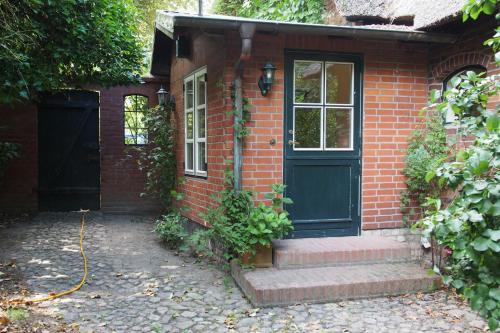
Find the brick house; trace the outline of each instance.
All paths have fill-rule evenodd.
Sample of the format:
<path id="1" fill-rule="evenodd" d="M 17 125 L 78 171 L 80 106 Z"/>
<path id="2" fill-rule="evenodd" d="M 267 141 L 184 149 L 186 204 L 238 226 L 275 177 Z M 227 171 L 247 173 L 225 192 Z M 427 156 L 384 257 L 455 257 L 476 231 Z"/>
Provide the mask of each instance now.
<path id="1" fill-rule="evenodd" d="M 400 193 L 405 187 L 402 171 L 408 136 L 421 120 L 418 113 L 426 105 L 430 89 L 446 89 L 446 83 L 453 76 L 466 70 L 498 74 L 491 52 L 481 43 L 493 34 L 496 23 L 493 18 L 483 17 L 474 22 L 462 23 L 460 11 L 464 1 L 327 1 L 329 12 L 325 24 L 300 24 L 215 15 L 204 16 L 164 11 L 157 12 L 155 41 L 151 74 L 168 76 L 170 90 L 176 101 L 176 118 L 178 129 L 178 171 L 186 179 L 179 189 L 186 194 L 183 204 L 190 208 L 186 216 L 193 221 L 206 225 L 200 215 L 211 201 L 210 196 L 223 189 L 224 160 L 232 160 L 237 186 L 262 194 L 269 191 L 272 183 L 284 183 L 294 204 L 288 207 L 295 229 L 290 240 L 275 243 L 274 270 L 246 273 L 237 270 L 232 273 L 249 298 L 257 305 L 286 304 L 307 300 L 332 300 L 346 293 L 357 298 L 352 285 L 335 286 L 317 277 L 322 274 L 353 280 L 360 274 L 395 270 L 387 267 L 316 273 L 307 270 L 309 266 L 332 266 L 342 258 L 349 263 L 383 260 L 407 250 L 391 246 L 379 238 L 347 237 L 352 243 L 335 238 L 306 241 L 308 237 L 389 235 L 402 237 L 406 233 L 400 210 Z M 250 106 L 251 120 L 247 123 L 248 135 L 241 141 L 234 129 L 233 104 L 243 103 L 238 96 L 244 97 Z M 424 288 L 426 277 L 407 267 L 395 269 L 414 283 L 412 287 L 398 285 L 399 292 Z M 381 283 L 370 290 L 363 289 L 358 296 L 383 294 L 397 282 L 382 274 L 375 279 Z M 276 68 L 271 88 L 262 84 L 265 67 Z M 280 271 L 280 266 L 302 268 L 301 272 Z M 453 121 L 451 115 L 444 121 Z"/>
<path id="2" fill-rule="evenodd" d="M 496 22 L 486 19 L 464 25 L 456 14 L 445 11 L 446 16 L 431 22 L 415 19 L 421 26 L 362 24 L 373 22 L 351 12 L 345 17 L 350 25 L 309 25 L 219 16 L 201 16 L 168 12 L 158 12 L 152 74 L 169 75 L 171 91 L 176 100 L 176 117 L 179 129 L 178 148 L 179 174 L 187 178 L 182 190 L 186 195 L 185 203 L 190 207 L 189 219 L 204 224 L 198 214 L 205 210 L 210 196 L 221 189 L 225 159 L 233 159 L 235 155 L 233 123 L 231 91 L 235 77 L 235 65 L 243 57 L 244 66 L 241 77 L 243 94 L 251 108 L 251 120 L 248 124 L 249 135 L 242 141 L 241 162 L 241 186 L 261 193 L 268 192 L 272 183 L 285 183 L 295 204 L 289 207 L 298 231 L 293 236 L 358 235 L 363 231 L 402 227 L 399 194 L 405 186 L 401 171 L 408 137 L 419 121 L 419 111 L 425 106 L 430 89 L 442 89 L 450 76 L 465 69 L 484 70 L 493 75 L 498 71 L 492 59 L 492 52 L 481 44 L 491 34 Z M 258 82 L 266 62 L 277 68 L 272 86 L 266 96 L 260 91 Z M 247 54 L 242 54 L 242 40 L 252 44 Z"/>

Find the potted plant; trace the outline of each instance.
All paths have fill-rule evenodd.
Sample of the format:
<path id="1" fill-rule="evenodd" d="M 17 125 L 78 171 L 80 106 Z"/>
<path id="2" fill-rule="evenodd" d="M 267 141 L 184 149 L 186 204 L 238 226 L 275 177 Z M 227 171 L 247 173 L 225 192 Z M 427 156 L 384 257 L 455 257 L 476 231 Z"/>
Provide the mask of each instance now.
<path id="1" fill-rule="evenodd" d="M 251 265 L 255 267 L 268 267 L 272 266 L 272 241 L 283 237 L 293 230 L 292 222 L 289 218 L 289 213 L 283 210 L 283 204 L 292 204 L 292 200 L 283 196 L 285 186 L 280 184 L 276 184 L 272 186 L 273 192 L 265 195 L 266 199 L 271 200 L 271 205 L 267 205 L 261 202 L 254 208 L 250 212 L 245 233 L 247 243 L 250 250 L 242 255 L 241 260 L 244 265 Z"/>

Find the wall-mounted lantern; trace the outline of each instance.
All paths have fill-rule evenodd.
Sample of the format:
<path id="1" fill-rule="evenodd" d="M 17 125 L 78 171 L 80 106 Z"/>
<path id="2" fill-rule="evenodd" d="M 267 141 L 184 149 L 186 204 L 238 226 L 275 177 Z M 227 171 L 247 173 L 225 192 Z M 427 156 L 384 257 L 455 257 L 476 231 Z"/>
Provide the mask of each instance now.
<path id="1" fill-rule="evenodd" d="M 165 106 L 167 101 L 167 98 L 169 94 L 163 87 L 163 85 L 161 85 L 161 86 L 158 92 L 157 91 L 158 100 L 158 104 L 161 106 Z"/>
<path id="2" fill-rule="evenodd" d="M 258 85 L 260 89 L 263 96 L 266 96 L 267 94 L 271 89 L 274 79 L 276 68 L 272 63 L 268 62 L 262 67 L 262 75 L 258 81 Z"/>

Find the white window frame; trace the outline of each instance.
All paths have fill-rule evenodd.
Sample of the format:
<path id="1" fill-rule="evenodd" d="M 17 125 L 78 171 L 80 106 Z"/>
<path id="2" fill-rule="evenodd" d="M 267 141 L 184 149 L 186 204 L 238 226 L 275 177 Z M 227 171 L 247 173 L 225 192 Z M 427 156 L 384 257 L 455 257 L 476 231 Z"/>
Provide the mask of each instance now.
<path id="1" fill-rule="evenodd" d="M 355 64 L 352 62 L 341 62 L 314 60 L 294 60 L 293 77 L 293 141 L 293 151 L 354 151 L 354 100 L 355 99 L 354 86 Z M 319 103 L 299 103 L 295 102 L 295 67 L 298 62 L 302 63 L 307 62 L 312 63 L 321 62 L 321 99 Z M 295 126 L 295 108 L 321 108 L 320 138 L 321 140 L 320 147 L 314 148 L 301 148 L 295 145 L 296 140 L 295 135 L 296 131 Z M 351 88 L 351 94 L 350 103 L 327 103 L 327 80 L 326 69 L 328 64 L 350 64 L 352 69 Z M 326 109 L 350 109 L 350 146 L 347 148 L 326 148 Z"/>
<path id="2" fill-rule="evenodd" d="M 207 105 L 208 99 L 207 90 L 207 83 L 205 80 L 205 89 L 204 93 L 205 97 L 205 103 L 198 105 L 198 93 L 197 80 L 199 77 L 206 76 L 207 71 L 205 66 L 191 73 L 184 78 L 184 134 L 185 142 L 184 149 L 185 153 L 184 164 L 184 168 L 185 174 L 190 175 L 203 177 L 207 177 L 207 171 L 199 168 L 200 160 L 199 162 L 198 143 L 204 143 L 205 159 L 204 164 L 207 165 L 207 156 L 208 151 L 207 146 L 207 112 L 208 114 Z M 187 82 L 193 82 L 193 99 L 192 108 L 187 108 Z M 193 137 L 188 140 L 187 133 L 187 115 L 192 112 L 193 118 Z M 199 110 L 205 110 L 204 115 L 204 137 L 199 137 Z M 188 170 L 188 161 L 187 148 L 188 144 L 192 144 L 192 154 L 193 168 Z"/>

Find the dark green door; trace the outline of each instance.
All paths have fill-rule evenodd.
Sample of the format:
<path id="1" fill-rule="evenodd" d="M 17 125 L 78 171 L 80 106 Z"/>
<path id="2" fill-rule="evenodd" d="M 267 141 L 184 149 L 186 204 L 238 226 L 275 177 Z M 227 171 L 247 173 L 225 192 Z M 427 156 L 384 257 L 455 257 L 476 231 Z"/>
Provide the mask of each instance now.
<path id="1" fill-rule="evenodd" d="M 360 55 L 308 52 L 287 50 L 285 54 L 285 149 L 284 174 L 288 197 L 293 198 L 294 204 L 287 206 L 293 220 L 295 229 L 290 237 L 316 237 L 358 235 L 360 231 L 360 181 L 361 159 L 361 95 L 362 59 Z"/>

